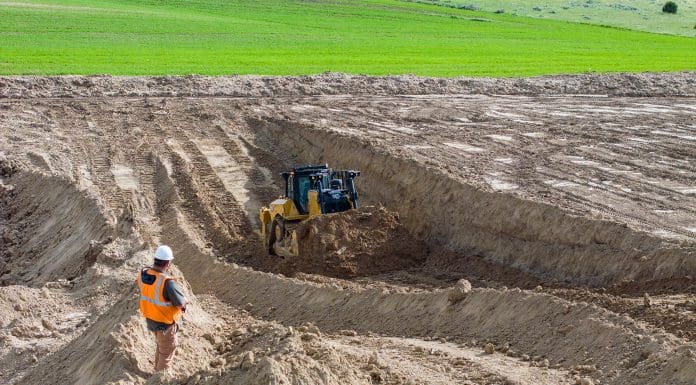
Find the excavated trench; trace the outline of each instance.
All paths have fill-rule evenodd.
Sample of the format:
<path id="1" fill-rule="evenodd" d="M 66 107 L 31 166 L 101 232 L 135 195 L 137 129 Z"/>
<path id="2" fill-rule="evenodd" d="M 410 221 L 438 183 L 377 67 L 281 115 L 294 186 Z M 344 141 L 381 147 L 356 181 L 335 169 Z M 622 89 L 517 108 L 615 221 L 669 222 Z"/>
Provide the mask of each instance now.
<path id="1" fill-rule="evenodd" d="M 628 228 L 625 224 L 576 216 L 547 204 L 522 200 L 508 194 L 482 191 L 437 169 L 371 145 L 367 138 L 360 138 L 290 121 L 276 120 L 250 120 L 251 131 L 264 137 L 263 143 L 273 142 L 279 150 L 293 154 L 296 163 L 326 162 L 339 168 L 355 168 L 364 171 L 359 184 L 364 202 L 378 202 L 399 213 L 405 224 L 415 237 L 435 246 L 466 255 L 479 255 L 488 261 L 515 268 L 551 282 L 599 287 L 630 281 L 646 281 L 696 276 L 696 247 L 670 244 L 663 239 Z"/>
<path id="2" fill-rule="evenodd" d="M 295 96 L 284 100 L 205 98 L 126 98 L 115 95 L 87 100 L 15 99 L 2 104 L 0 130 L 9 140 L 0 144 L 0 157 L 9 154 L 23 166 L 0 179 L 2 254 L 0 261 L 0 373 L 10 384 L 69 383 L 211 384 L 234 383 L 376 383 L 571 384 L 591 379 L 602 384 L 690 384 L 696 376 L 696 347 L 693 341 L 693 277 L 696 270 L 693 241 L 668 239 L 613 220 L 584 215 L 513 194 L 483 189 L 462 177 L 388 146 L 348 125 L 334 129 L 296 117 L 316 110 L 327 114 L 344 100 Z M 379 275 L 386 269 L 366 266 L 363 278 L 350 280 L 330 278 L 335 274 L 315 268 L 288 271 L 260 248 L 255 207 L 276 197 L 280 184 L 277 173 L 294 164 L 322 162 L 363 171 L 358 183 L 363 204 L 383 204 L 418 242 L 426 243 L 425 263 Z M 149 376 L 154 346 L 139 315 L 133 277 L 159 242 L 169 244 L 176 252 L 175 273 L 193 299 L 185 322 L 175 369 L 168 375 Z M 428 94 L 419 99 L 405 98 L 409 104 L 428 106 Z M 660 298 L 641 297 L 643 289 L 655 294 L 672 285 Z M 455 280 L 472 276 L 473 290 Z M 496 351 L 492 356 L 481 352 L 486 342 Z M 508 141 L 507 136 L 497 133 L 496 140 Z M 418 122 L 429 120 L 409 113 Z M 34 140 L 45 135 L 53 141 Z"/>

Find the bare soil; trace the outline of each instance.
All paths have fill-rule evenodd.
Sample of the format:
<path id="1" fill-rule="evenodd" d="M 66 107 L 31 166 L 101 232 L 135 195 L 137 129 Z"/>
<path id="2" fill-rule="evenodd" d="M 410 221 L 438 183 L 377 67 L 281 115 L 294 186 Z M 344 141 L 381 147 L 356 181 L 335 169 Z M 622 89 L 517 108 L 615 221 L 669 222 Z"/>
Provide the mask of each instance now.
<path id="1" fill-rule="evenodd" d="M 282 269 L 288 273 L 301 272 L 343 278 L 372 275 L 395 270 L 400 270 L 422 264 L 428 253 L 425 245 L 412 237 L 400 222 L 398 214 L 387 210 L 383 207 L 368 206 L 346 212 L 317 217 L 300 223 L 295 229 L 299 247 L 299 254 L 298 258 L 282 259 Z"/>
<path id="2" fill-rule="evenodd" d="M 77 384 L 246 384 L 250 383 L 327 384 L 692 384 L 696 374 L 696 74 L 583 75 L 517 79 L 435 79 L 406 76 L 378 78 L 332 74 L 294 78 L 260 77 L 0 77 L 0 312 L 0 376 L 6 384 L 72 383 Z M 358 183 L 362 203 L 379 207 L 304 223 L 309 247 L 293 262 L 265 254 L 258 230 L 258 208 L 276 198 L 281 190 L 279 172 L 298 164 L 323 163 L 362 170 Z M 169 244 L 175 252 L 175 273 L 193 300 L 184 322 L 174 367 L 167 373 L 151 376 L 154 344 L 139 313 L 134 278 L 159 243 Z M 330 240 L 319 230 L 334 226 Z"/>

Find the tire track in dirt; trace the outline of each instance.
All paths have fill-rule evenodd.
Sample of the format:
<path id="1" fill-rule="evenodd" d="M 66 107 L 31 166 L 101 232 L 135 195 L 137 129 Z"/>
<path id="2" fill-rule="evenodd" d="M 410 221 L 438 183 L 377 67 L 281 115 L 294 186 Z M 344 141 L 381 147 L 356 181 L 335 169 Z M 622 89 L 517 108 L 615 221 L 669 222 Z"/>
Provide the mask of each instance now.
<path id="1" fill-rule="evenodd" d="M 140 189 L 134 195 L 134 209 L 137 213 L 134 218 L 138 224 L 137 229 L 138 233 L 146 245 L 153 247 L 157 244 L 156 240 L 160 234 L 159 223 L 156 212 L 156 205 L 157 199 L 155 187 L 156 182 L 155 177 L 154 162 L 153 158 L 156 156 L 151 145 L 146 141 L 142 141 L 136 148 L 132 157 L 133 167 L 139 182 Z"/>
<path id="2" fill-rule="evenodd" d="M 184 135 L 170 141 L 169 147 L 172 152 L 172 164 L 177 187 L 185 198 L 185 206 L 187 214 L 194 223 L 198 223 L 210 242 L 209 247 L 214 247 L 221 257 L 228 256 L 235 260 L 249 263 L 262 254 L 260 243 L 256 236 L 252 235 L 254 230 L 247 214 L 234 198 L 233 194 L 226 189 L 224 184 L 194 141 Z"/>
<path id="3" fill-rule="evenodd" d="M 625 179 L 630 183 L 623 184 L 613 174 L 596 174 L 591 177 L 597 182 L 587 182 L 587 178 L 573 178 L 567 169 L 544 168 L 537 168 L 537 174 L 554 183 L 572 183 L 574 187 L 566 187 L 560 191 L 564 198 L 573 203 L 577 207 L 582 207 L 589 213 L 595 214 L 607 219 L 616 218 L 640 230 L 655 234 L 656 230 L 660 232 L 656 234 L 669 234 L 680 239 L 688 239 L 694 237 L 693 233 L 677 223 L 673 224 L 673 220 L 667 221 L 646 213 L 646 208 L 661 207 L 661 201 L 630 189 L 626 191 L 622 188 L 607 188 L 601 181 L 608 181 L 617 180 L 619 186 L 632 185 L 646 182 L 626 175 Z M 650 194 L 661 193 L 664 198 L 674 194 L 675 190 L 664 188 L 655 183 Z M 696 213 L 688 203 L 678 209 L 682 217 L 691 217 Z M 598 198 L 589 199 L 587 197 L 597 193 Z M 655 229 L 655 223 L 659 223 L 661 228 Z M 576 173 L 582 173 L 583 169 L 578 169 Z M 685 197 L 688 202 L 691 198 Z"/>
<path id="4" fill-rule="evenodd" d="M 260 164 L 251 152 L 251 145 L 244 140 L 243 134 L 244 128 L 237 123 L 228 124 L 229 129 L 227 131 L 222 127 L 217 127 L 213 132 L 215 138 L 220 145 L 240 166 L 245 176 L 246 174 L 246 181 L 243 186 L 248 193 L 248 197 L 249 201 L 244 206 L 246 212 L 255 228 L 259 227 L 258 209 L 279 195 L 278 187 L 272 171 Z"/>
<path id="5" fill-rule="evenodd" d="M 635 226 L 641 229 L 650 229 L 652 224 L 639 215 L 630 215 L 629 212 L 641 213 L 643 216 L 642 210 L 637 209 L 629 211 L 624 208 L 620 209 L 615 209 L 617 200 L 612 201 L 610 198 L 605 198 L 601 201 L 587 199 L 588 191 L 593 190 L 599 190 L 607 192 L 611 192 L 611 190 L 602 188 L 596 184 L 590 185 L 582 179 L 567 179 L 567 170 L 539 169 L 537 171 L 538 175 L 542 175 L 550 181 L 561 181 L 556 183 L 562 184 L 573 183 L 573 189 L 578 192 L 573 192 L 569 186 L 561 190 L 565 200 L 569 202 L 573 202 L 576 207 L 583 208 L 586 213 L 592 214 L 602 219 L 618 218 L 625 223 Z M 667 228 L 675 234 L 680 234 L 691 237 L 690 233 L 678 227 L 663 225 L 663 228 Z M 610 196 L 618 195 L 632 200 L 631 204 L 635 204 L 635 195 L 623 194 L 606 194 Z M 645 202 L 646 204 L 656 203 L 656 200 Z"/>

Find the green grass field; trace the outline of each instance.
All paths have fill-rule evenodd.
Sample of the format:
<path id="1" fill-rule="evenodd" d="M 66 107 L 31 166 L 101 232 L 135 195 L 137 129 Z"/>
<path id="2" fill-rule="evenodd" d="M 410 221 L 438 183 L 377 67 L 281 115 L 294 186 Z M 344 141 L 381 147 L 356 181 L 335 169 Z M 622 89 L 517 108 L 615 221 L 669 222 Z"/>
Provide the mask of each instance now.
<path id="1" fill-rule="evenodd" d="M 661 12 L 662 7 L 667 0 L 409 0 L 448 6 L 466 6 L 489 12 L 500 10 L 513 15 L 578 22 L 613 26 L 643 31 L 696 37 L 696 0 L 673 0 L 679 6 L 676 15 Z"/>
<path id="2" fill-rule="evenodd" d="M 696 70 L 696 39 L 638 32 L 597 26 L 467 11 L 399 1 L 286 1 L 202 0 L 177 1 L 155 0 L 0 0 L 0 74 L 106 74 L 129 75 L 196 74 L 220 75 L 235 74 L 299 75 L 332 71 L 378 75 L 411 73 L 432 76 L 520 76 L 561 73 Z"/>

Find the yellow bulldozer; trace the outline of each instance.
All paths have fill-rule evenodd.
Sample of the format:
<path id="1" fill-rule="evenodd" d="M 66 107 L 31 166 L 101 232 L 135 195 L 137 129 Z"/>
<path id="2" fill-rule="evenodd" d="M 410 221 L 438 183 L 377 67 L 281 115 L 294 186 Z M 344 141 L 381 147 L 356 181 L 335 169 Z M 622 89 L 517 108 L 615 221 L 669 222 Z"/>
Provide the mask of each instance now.
<path id="1" fill-rule="evenodd" d="M 265 246 L 270 254 L 286 257 L 297 256 L 299 252 L 297 236 L 293 226 L 303 221 L 321 215 L 340 212 L 358 208 L 358 196 L 355 186 L 354 179 L 360 175 L 360 171 L 352 170 L 333 170 L 326 165 L 295 167 L 291 171 L 280 173 L 285 181 L 285 194 L 260 210 L 261 231 Z"/>

